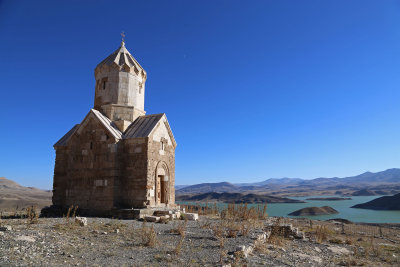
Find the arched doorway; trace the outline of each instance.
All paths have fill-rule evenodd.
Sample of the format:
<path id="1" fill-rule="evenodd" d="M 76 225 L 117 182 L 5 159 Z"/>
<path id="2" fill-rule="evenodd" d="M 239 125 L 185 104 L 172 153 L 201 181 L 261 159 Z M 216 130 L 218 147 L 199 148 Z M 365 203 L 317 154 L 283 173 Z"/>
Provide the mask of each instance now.
<path id="1" fill-rule="evenodd" d="M 161 204 L 168 204 L 169 200 L 169 171 L 167 166 L 165 162 L 159 162 L 157 165 L 156 171 L 155 184 L 155 201 L 156 205 Z"/>

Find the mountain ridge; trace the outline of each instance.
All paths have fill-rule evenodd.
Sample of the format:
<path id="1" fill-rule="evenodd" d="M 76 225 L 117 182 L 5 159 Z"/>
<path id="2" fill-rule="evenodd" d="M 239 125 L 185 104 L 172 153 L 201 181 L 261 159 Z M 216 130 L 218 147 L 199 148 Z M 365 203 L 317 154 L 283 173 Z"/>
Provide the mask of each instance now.
<path id="1" fill-rule="evenodd" d="M 51 204 L 51 198 L 52 194 L 51 190 L 43 190 L 33 187 L 26 187 L 4 177 L 0 177 L 0 209 L 17 208 L 15 207 L 21 208 L 34 205 L 39 208 L 46 206 Z"/>
<path id="2" fill-rule="evenodd" d="M 330 178 L 320 177 L 308 180 L 300 178 L 270 178 L 263 181 L 252 183 L 231 183 L 227 182 L 209 183 L 203 183 L 177 188 L 177 194 L 190 193 L 223 192 L 247 192 L 268 190 L 285 191 L 282 189 L 286 189 L 290 191 L 294 188 L 302 188 L 307 191 L 313 189 L 336 190 L 343 189 L 357 191 L 366 189 L 377 190 L 384 192 L 392 185 L 400 185 L 400 168 L 392 168 L 382 171 L 373 173 L 368 171 L 358 175 L 340 178 L 338 177 L 334 177 Z M 388 194 L 393 193 L 388 191 Z"/>

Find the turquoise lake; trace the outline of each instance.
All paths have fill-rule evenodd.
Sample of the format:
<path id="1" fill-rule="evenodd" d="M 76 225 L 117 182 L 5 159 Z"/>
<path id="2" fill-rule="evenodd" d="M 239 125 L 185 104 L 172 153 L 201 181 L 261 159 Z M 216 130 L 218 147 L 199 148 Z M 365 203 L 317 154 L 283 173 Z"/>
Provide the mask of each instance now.
<path id="1" fill-rule="evenodd" d="M 352 206 L 372 200 L 382 196 L 352 196 L 350 200 L 331 201 L 311 200 L 306 200 L 307 198 L 318 197 L 335 197 L 333 196 L 309 196 L 305 197 L 290 197 L 293 199 L 303 200 L 308 203 L 277 203 L 267 204 L 267 212 L 269 216 L 291 217 L 295 218 L 295 216 L 288 216 L 288 214 L 299 209 L 307 207 L 313 207 L 330 206 L 339 212 L 338 214 L 318 216 L 296 216 L 298 218 L 307 218 L 319 220 L 324 220 L 336 218 L 343 218 L 355 222 L 382 223 L 400 223 L 400 211 L 383 211 L 349 208 Z"/>

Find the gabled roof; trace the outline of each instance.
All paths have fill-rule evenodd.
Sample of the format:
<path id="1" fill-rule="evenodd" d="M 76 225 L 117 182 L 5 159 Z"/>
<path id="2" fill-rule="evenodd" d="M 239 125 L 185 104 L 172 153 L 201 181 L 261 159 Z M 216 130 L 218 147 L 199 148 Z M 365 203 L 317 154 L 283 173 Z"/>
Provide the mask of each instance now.
<path id="1" fill-rule="evenodd" d="M 124 139 L 135 138 L 139 138 L 148 137 L 157 124 L 165 114 L 161 113 L 162 114 L 156 114 L 141 116 L 136 119 L 128 128 L 125 132 L 123 137 Z"/>
<path id="2" fill-rule="evenodd" d="M 66 146 L 67 144 L 67 142 L 70 138 L 75 132 L 77 129 L 79 125 L 80 124 L 76 124 L 73 128 L 64 135 L 60 140 L 56 142 L 53 146 L 54 147 Z"/>
<path id="3" fill-rule="evenodd" d="M 100 122 L 108 131 L 115 139 L 121 139 L 122 137 L 122 133 L 112 122 L 112 121 L 97 110 L 93 109 L 90 110 L 90 111 L 80 124 L 78 126 L 76 130 L 79 133 L 84 127 L 89 118 L 94 118 Z"/>
<path id="4" fill-rule="evenodd" d="M 156 114 L 141 116 L 136 119 L 128 128 L 124 133 L 123 138 L 124 139 L 138 138 L 142 138 L 149 137 L 156 128 L 159 123 L 164 117 L 164 122 L 169 134 L 174 147 L 177 145 L 175 139 L 171 130 L 167 119 L 165 113 L 159 113 L 161 114 Z"/>
<path id="5" fill-rule="evenodd" d="M 124 133 L 123 133 L 113 124 L 111 120 L 104 115 L 99 111 L 92 108 L 90 111 L 80 124 L 76 125 L 55 144 L 53 147 L 66 146 L 68 141 L 75 132 L 80 132 L 86 125 L 89 119 L 90 118 L 94 118 L 100 122 L 107 129 L 109 133 L 113 135 L 116 140 L 123 139 L 142 138 L 149 137 L 152 133 L 157 127 L 159 122 L 163 120 L 170 136 L 173 144 L 176 148 L 176 143 L 165 114 L 164 113 L 158 114 L 147 115 L 138 117 L 135 121 L 131 123 Z"/>
<path id="6" fill-rule="evenodd" d="M 112 122 L 109 118 L 104 115 L 99 111 L 94 109 L 91 109 L 91 111 L 103 124 L 116 139 L 121 139 L 122 137 L 122 133 Z"/>

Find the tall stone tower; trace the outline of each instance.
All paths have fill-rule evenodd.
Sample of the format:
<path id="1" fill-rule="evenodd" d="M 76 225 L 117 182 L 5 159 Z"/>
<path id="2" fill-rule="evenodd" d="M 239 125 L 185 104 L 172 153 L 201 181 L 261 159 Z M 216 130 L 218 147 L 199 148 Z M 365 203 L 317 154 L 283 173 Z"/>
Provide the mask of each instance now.
<path id="1" fill-rule="evenodd" d="M 145 85 L 147 76 L 146 72 L 125 47 L 123 40 L 120 47 L 96 66 L 95 71 L 95 76 L 96 82 L 94 108 L 100 111 L 113 121 L 121 131 L 124 131 L 136 118 L 145 114 L 144 107 Z"/>
<path id="2" fill-rule="evenodd" d="M 162 207 L 175 207 L 175 153 L 176 143 L 165 113 L 146 115 L 144 108 L 145 84 L 147 76 L 146 72 L 128 51 L 123 41 L 120 47 L 114 52 L 103 60 L 95 69 L 95 77 L 96 81 L 94 106 L 82 121 L 65 134 L 54 146 L 56 153 L 53 188 L 53 207 L 65 207 L 76 205 L 92 214 L 101 214 L 105 215 L 116 214 L 122 210 Z"/>

